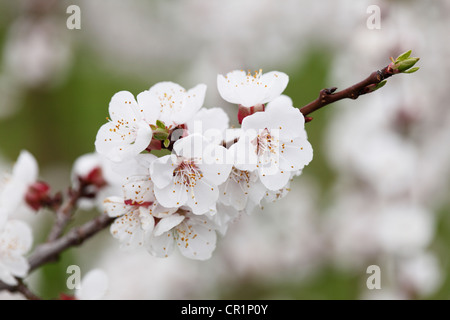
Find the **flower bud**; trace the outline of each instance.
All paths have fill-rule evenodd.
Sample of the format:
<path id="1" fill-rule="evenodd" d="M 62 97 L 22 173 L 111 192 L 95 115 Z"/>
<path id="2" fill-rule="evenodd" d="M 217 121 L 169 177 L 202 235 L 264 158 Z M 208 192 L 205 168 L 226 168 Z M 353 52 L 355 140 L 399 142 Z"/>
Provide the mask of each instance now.
<path id="1" fill-rule="evenodd" d="M 37 211 L 43 207 L 49 204 L 50 199 L 49 192 L 50 188 L 47 183 L 38 181 L 30 185 L 25 195 L 25 201 L 33 210 Z"/>

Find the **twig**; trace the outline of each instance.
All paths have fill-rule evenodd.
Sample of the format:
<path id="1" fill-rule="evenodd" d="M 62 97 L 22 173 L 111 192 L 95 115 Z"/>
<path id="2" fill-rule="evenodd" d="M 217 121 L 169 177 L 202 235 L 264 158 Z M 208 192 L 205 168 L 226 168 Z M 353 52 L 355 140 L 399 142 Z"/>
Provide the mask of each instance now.
<path id="1" fill-rule="evenodd" d="M 20 281 L 18 285 L 16 287 L 16 291 L 19 292 L 25 297 L 29 300 L 42 300 L 41 298 L 36 295 L 21 281 Z"/>
<path id="2" fill-rule="evenodd" d="M 47 242 L 51 242 L 59 238 L 63 233 L 65 227 L 70 221 L 73 214 L 76 209 L 76 204 L 82 195 L 82 187 L 80 186 L 78 190 L 74 190 L 70 189 L 69 192 L 69 197 L 60 207 L 56 212 L 55 217 L 56 215 L 55 221 L 50 232 L 48 237 Z"/>
<path id="3" fill-rule="evenodd" d="M 380 83 L 394 74 L 390 65 L 378 71 L 373 72 L 365 79 L 356 84 L 349 87 L 343 90 L 336 92 L 337 88 L 335 87 L 321 90 L 318 98 L 300 109 L 305 118 L 306 122 L 312 121 L 312 118 L 306 116 L 327 105 L 346 98 L 353 99 L 357 99 L 361 95 L 373 92 L 376 85 Z"/>

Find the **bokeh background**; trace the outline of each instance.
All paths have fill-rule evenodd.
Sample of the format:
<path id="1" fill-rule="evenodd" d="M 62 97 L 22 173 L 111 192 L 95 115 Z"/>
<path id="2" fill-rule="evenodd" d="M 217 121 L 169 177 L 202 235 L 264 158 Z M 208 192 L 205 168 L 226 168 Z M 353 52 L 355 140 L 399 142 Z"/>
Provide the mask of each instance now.
<path id="1" fill-rule="evenodd" d="M 291 191 L 285 198 L 235 222 L 225 237 L 221 237 L 212 259 L 205 262 L 191 261 L 176 254 L 167 259 L 154 258 L 145 252 L 123 252 L 106 230 L 82 246 L 65 252 L 60 261 L 34 272 L 28 281 L 35 292 L 45 298 L 57 298 L 60 293 L 73 294 L 66 286 L 67 265 L 78 264 L 84 273 L 95 268 L 102 268 L 111 280 L 106 298 L 116 299 L 450 299 L 450 106 L 448 100 L 450 65 L 450 2 L 410 0 L 387 1 L 239 0 L 163 0 L 77 0 L 0 0 L 0 165 L 2 173 L 8 171 L 23 148 L 29 150 L 39 161 L 41 179 L 51 182 L 52 190 L 65 190 L 70 184 L 71 164 L 82 154 L 93 152 L 96 132 L 105 121 L 109 101 L 115 92 L 126 89 L 136 95 L 159 81 L 170 80 L 188 88 L 200 83 L 208 84 L 205 107 L 223 107 L 236 125 L 236 108 L 220 99 L 216 87 L 216 75 L 236 69 L 280 70 L 291 76 L 286 93 L 300 107 L 316 98 L 320 89 L 333 86 L 345 88 L 389 63 L 389 58 L 410 49 L 419 57 L 420 70 L 416 74 L 394 76 L 379 92 L 329 106 L 313 114 L 314 120 L 305 126 L 314 149 L 314 160 L 292 184 Z M 24 210 L 16 215 L 32 224 L 36 245 L 44 239 L 52 221 L 52 213 L 43 211 L 36 216 Z M 66 8 L 74 3 L 81 8 L 81 30 L 68 30 Z M 381 272 L 381 290 L 369 290 L 366 285 L 368 265 L 379 265 Z M 381 29 L 368 28 L 367 21 L 373 12 L 366 11 L 371 4 L 381 8 Z M 79 211 L 71 227 L 99 214 L 94 211 Z M 0 293 L 2 300 L 20 296 Z"/>

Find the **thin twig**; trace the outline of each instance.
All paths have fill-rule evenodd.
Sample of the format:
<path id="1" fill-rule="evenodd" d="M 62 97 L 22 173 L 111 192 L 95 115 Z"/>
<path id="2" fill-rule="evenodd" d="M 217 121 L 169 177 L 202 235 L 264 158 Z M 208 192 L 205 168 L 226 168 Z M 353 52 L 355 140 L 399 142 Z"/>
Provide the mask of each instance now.
<path id="1" fill-rule="evenodd" d="M 20 281 L 18 285 L 16 287 L 16 291 L 20 293 L 29 300 L 42 300 L 41 298 L 36 295 L 21 281 Z"/>
<path id="2" fill-rule="evenodd" d="M 343 90 L 336 92 L 337 88 L 335 87 L 321 90 L 318 98 L 301 108 L 300 110 L 304 116 L 306 121 L 308 122 L 312 120 L 312 118 L 306 116 L 313 112 L 327 105 L 346 98 L 353 99 L 357 99 L 361 95 L 366 94 L 372 92 L 373 86 L 394 75 L 391 68 L 387 65 L 386 67 L 378 71 L 373 72 L 365 79 Z"/>
<path id="3" fill-rule="evenodd" d="M 73 214 L 76 209 L 76 204 L 81 196 L 81 190 L 75 190 L 77 191 L 69 190 L 69 197 L 60 207 L 55 214 L 55 221 L 50 232 L 48 237 L 47 242 L 51 242 L 59 238 L 63 233 L 64 229 L 70 221 Z"/>

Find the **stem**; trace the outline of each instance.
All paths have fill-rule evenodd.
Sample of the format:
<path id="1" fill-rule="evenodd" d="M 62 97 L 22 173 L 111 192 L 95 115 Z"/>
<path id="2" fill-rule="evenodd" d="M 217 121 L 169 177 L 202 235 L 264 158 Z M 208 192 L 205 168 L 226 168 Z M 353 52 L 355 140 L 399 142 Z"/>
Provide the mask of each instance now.
<path id="1" fill-rule="evenodd" d="M 21 281 L 16 287 L 16 291 L 19 292 L 29 300 L 42 300 L 41 298 L 36 295 Z"/>
<path id="2" fill-rule="evenodd" d="M 300 109 L 305 118 L 306 122 L 312 121 L 312 118 L 306 116 L 313 112 L 327 105 L 340 100 L 347 98 L 352 99 L 356 99 L 361 95 L 373 92 L 372 88 L 377 84 L 386 79 L 390 77 L 394 74 L 392 69 L 390 66 L 386 66 L 386 67 L 380 70 L 373 72 L 365 79 L 343 90 L 336 92 L 337 88 L 335 87 L 327 89 L 322 89 L 317 99 L 311 102 Z"/>
<path id="3" fill-rule="evenodd" d="M 63 233 L 64 229 L 70 221 L 73 214 L 76 209 L 76 204 L 82 194 L 82 187 L 80 186 L 78 190 L 74 191 L 71 188 L 69 191 L 69 197 L 60 207 L 56 212 L 56 218 L 48 237 L 47 242 L 51 242 L 59 238 Z"/>

